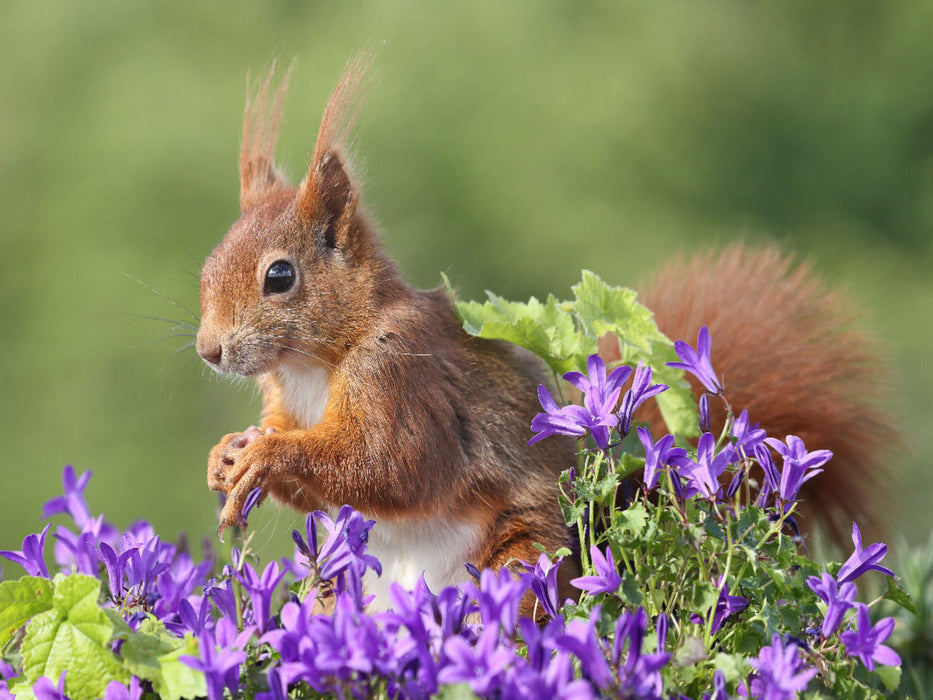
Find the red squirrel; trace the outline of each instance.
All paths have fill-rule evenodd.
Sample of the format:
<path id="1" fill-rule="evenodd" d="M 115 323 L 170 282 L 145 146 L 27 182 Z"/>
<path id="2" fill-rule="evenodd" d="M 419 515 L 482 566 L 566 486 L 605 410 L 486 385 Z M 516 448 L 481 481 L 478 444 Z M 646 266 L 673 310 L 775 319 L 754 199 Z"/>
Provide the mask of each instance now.
<path id="1" fill-rule="evenodd" d="M 227 495 L 219 527 L 235 524 L 247 496 L 254 487 L 303 513 L 349 504 L 377 522 L 368 545 L 384 566 L 382 578 L 365 583 L 378 602 L 393 579 L 411 586 L 422 572 L 431 590 L 467 579 L 464 562 L 495 569 L 515 560 L 535 561 L 538 543 L 553 552 L 570 541 L 558 504 L 558 474 L 576 461 L 573 441 L 555 436 L 528 447 L 537 386 L 547 382 L 541 363 L 529 353 L 509 343 L 472 338 L 463 331 L 446 290 L 416 291 L 402 280 L 365 212 L 345 146 L 365 70 L 365 58 L 351 62 L 326 106 L 307 175 L 294 187 L 274 168 L 273 157 L 288 76 L 273 90 L 271 72 L 246 105 L 239 166 L 241 216 L 206 261 L 201 276 L 201 323 L 195 347 L 203 359 L 218 372 L 256 378 L 263 394 L 262 427 L 225 435 L 209 455 L 208 486 Z M 672 265 L 643 296 L 668 337 L 691 340 L 704 322 L 713 334 L 715 368 L 724 375 L 730 401 L 775 435 L 799 434 L 810 449 L 831 448 L 838 457 L 808 496 L 817 508 L 836 508 L 847 518 L 864 508 L 875 456 L 873 438 L 885 422 L 871 407 L 871 356 L 849 331 L 831 331 L 838 315 L 834 296 L 822 294 L 804 268 L 789 273 L 788 262 L 773 250 L 735 249 L 718 256 Z M 664 424 L 650 411 L 644 415 L 658 435 Z M 572 561 L 561 568 L 563 585 L 576 573 Z M 605 359 L 613 359 L 612 342 L 605 342 Z"/>

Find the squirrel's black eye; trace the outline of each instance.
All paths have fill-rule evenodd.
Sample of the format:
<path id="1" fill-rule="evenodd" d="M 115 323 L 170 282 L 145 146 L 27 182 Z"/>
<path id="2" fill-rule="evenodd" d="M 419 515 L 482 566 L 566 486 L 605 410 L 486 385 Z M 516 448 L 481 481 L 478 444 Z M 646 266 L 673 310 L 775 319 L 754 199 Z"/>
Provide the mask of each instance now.
<path id="1" fill-rule="evenodd" d="M 295 281 L 295 270 L 291 263 L 282 260 L 272 263 L 268 269 L 265 276 L 263 294 L 276 294 L 283 293 L 291 289 Z"/>

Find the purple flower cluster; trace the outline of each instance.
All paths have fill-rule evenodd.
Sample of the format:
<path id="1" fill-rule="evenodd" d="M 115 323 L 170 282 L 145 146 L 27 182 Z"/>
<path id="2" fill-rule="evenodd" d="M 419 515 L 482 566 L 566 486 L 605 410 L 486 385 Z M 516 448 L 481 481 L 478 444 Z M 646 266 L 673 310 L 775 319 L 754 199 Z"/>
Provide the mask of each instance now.
<path id="1" fill-rule="evenodd" d="M 298 686 L 341 697 L 366 697 L 383 688 L 393 697 L 428 697 L 447 684 L 467 684 L 479 697 L 548 697 L 591 698 L 607 695 L 646 698 L 660 698 L 663 687 L 660 672 L 671 656 L 664 650 L 667 618 L 658 621 L 658 640 L 651 652 L 643 642 L 650 623 L 643 609 L 621 615 L 613 632 L 602 637 L 597 629 L 598 607 L 587 622 L 563 619 L 556 580 L 561 562 L 543 555 L 523 572 L 482 570 L 477 582 L 432 593 L 422 581 L 411 591 L 392 583 L 389 611 L 369 614 L 362 582 L 367 569 L 379 574 L 382 565 L 367 550 L 368 533 L 374 524 L 346 505 L 334 517 L 319 512 L 308 516 L 304 535 L 293 531 L 299 561 L 271 562 L 260 572 L 234 548 L 232 562 L 219 577 L 210 578 L 210 560 L 195 563 L 187 552 L 158 538 L 147 523 L 136 523 L 122 533 L 90 514 L 83 496 L 90 472 L 77 479 L 69 466 L 64 474 L 65 497 L 52 500 L 45 512 L 71 514 L 79 533 L 60 526 L 56 538 L 81 547 L 65 547 L 58 563 L 62 573 L 85 573 L 107 581 L 107 603 L 120 611 L 134 630 L 148 614 L 157 617 L 169 632 L 180 637 L 192 633 L 198 640 L 197 655 L 182 655 L 179 661 L 204 675 L 209 700 L 242 694 L 248 681 L 260 700 L 283 699 Z M 48 525 L 41 534 L 27 536 L 22 551 L 2 553 L 32 575 L 49 576 L 43 553 Z M 611 553 L 593 550 L 598 582 L 578 578 L 579 588 L 595 592 L 613 590 L 620 582 Z M 148 681 L 133 677 L 130 686 L 111 683 L 104 700 L 136 700 L 152 689 Z M 67 672 L 54 681 L 43 677 L 33 687 L 37 698 L 66 699 Z M 290 594 L 285 584 L 295 572 L 316 582 L 303 598 Z M 534 596 L 547 624 L 519 617 L 519 606 L 527 596 Z M 328 531 L 328 538 L 318 551 L 315 519 Z M 4 678 L 15 679 L 16 669 L 5 668 Z M 0 697 L 7 697 L 6 680 L 0 682 Z"/>
<path id="2" fill-rule="evenodd" d="M 119 613 L 134 631 L 154 617 L 171 636 L 198 640 L 178 660 L 203 676 L 209 700 L 246 695 L 264 700 L 319 694 L 344 698 L 373 696 L 427 698 L 451 684 L 464 684 L 479 698 L 662 698 L 670 694 L 663 674 L 671 674 L 668 625 L 680 634 L 688 619 L 722 644 L 751 601 L 730 591 L 730 580 L 705 567 L 719 594 L 706 610 L 679 617 L 675 606 L 651 619 L 644 608 L 623 604 L 627 584 L 640 567 L 617 541 L 588 549 L 590 568 L 569 583 L 586 594 L 577 604 L 559 599 L 558 577 L 562 559 L 541 554 L 536 563 L 495 571 L 470 569 L 476 581 L 434 592 L 421 580 L 411 591 L 391 582 L 387 611 L 370 612 L 363 576 L 382 574 L 382 565 L 366 548 L 374 522 L 350 507 L 307 515 L 303 534 L 293 530 L 296 556 L 258 566 L 246 551 L 232 550 L 232 562 L 216 574 L 212 554 L 197 562 L 185 548 L 161 540 L 146 522 L 137 522 L 121 533 L 100 516 L 93 517 L 83 495 L 91 475 L 66 467 L 63 476 L 64 495 L 45 503 L 44 516 L 68 515 L 74 527 L 56 527 L 54 557 L 61 574 L 83 573 L 105 581 L 103 604 Z M 742 411 L 718 440 L 706 427 L 693 457 L 668 434 L 655 441 L 646 427 L 635 428 L 645 455 L 644 490 L 664 488 L 681 516 L 694 506 L 711 515 L 741 508 L 736 493 L 754 464 L 764 471 L 757 503 L 776 521 L 790 518 L 801 485 L 820 472 L 832 455 L 826 451 L 808 452 L 799 438 L 771 439 Z M 559 407 L 544 386 L 538 390 L 544 412 L 534 418 L 532 443 L 554 434 L 590 436 L 599 449 L 607 450 L 616 431 L 622 438 L 633 429 L 636 409 L 668 387 L 653 383 L 650 366 L 608 368 L 595 354 L 588 359 L 587 373 L 569 372 L 564 377 L 583 393 L 582 405 Z M 872 625 L 867 605 L 855 602 L 855 580 L 870 569 L 894 576 L 881 562 L 888 548 L 879 542 L 863 548 L 859 528 L 853 523 L 854 552 L 836 573 L 809 577 L 806 583 L 827 608 L 820 625 L 821 644 L 868 667 L 900 664 L 899 656 L 885 644 L 894 627 L 892 617 Z M 749 662 L 753 672 L 737 689 L 745 697 L 796 698 L 817 673 L 809 648 L 801 640 L 777 634 Z M 696 350 L 681 341 L 674 345 L 682 361 L 672 364 L 694 374 L 706 390 L 700 412 L 708 414 L 709 396 L 724 398 L 724 389 L 711 364 L 709 331 L 701 329 Z M 25 538 L 21 550 L 0 552 L 32 576 L 50 578 L 44 550 L 51 524 Z M 104 700 L 135 700 L 156 693 L 151 681 L 133 677 L 128 685 L 109 683 Z M 67 700 L 68 672 L 35 682 L 32 693 L 41 700 Z M 8 687 L 21 671 L 0 662 L 0 700 L 10 697 Z M 717 670 L 708 698 L 728 698 L 725 674 Z M 256 489 L 241 514 L 242 526 L 263 495 Z M 611 549 L 626 553 L 626 574 L 622 576 Z M 519 610 L 533 601 L 535 618 L 520 617 Z M 751 596 L 753 589 L 733 579 L 733 588 Z M 319 548 L 318 525 L 329 535 Z M 779 470 L 772 454 L 782 457 Z M 119 655 L 122 639 L 112 646 Z"/>
<path id="3" fill-rule="evenodd" d="M 583 404 L 559 407 L 548 390 L 543 385 L 538 388 L 539 401 L 546 412 L 535 415 L 530 429 L 537 434 L 528 443 L 532 444 L 546 437 L 556 434 L 582 437 L 589 433 L 597 447 L 605 450 L 609 446 L 612 432 L 618 429 L 623 436 L 631 430 L 636 410 L 648 399 L 666 390 L 667 384 L 651 384 L 652 369 L 641 362 L 635 370 L 626 366 L 617 367 L 607 374 L 605 363 L 597 354 L 589 356 L 587 363 L 587 374 L 574 371 L 563 374 L 563 378 L 583 393 Z M 633 381 L 619 403 L 622 388 L 631 376 Z"/>

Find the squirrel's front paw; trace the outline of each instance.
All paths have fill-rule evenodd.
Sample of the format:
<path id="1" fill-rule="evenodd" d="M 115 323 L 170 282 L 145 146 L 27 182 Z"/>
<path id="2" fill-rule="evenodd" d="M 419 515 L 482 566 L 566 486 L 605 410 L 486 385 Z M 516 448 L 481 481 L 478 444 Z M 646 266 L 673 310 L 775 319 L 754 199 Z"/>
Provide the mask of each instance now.
<path id="1" fill-rule="evenodd" d="M 246 445 L 237 449 L 233 464 L 229 465 L 223 475 L 224 485 L 222 489 L 226 494 L 226 499 L 220 513 L 218 535 L 227 527 L 240 524 L 242 519 L 241 515 L 248 496 L 257 487 L 263 488 L 264 492 L 261 497 L 265 497 L 267 477 L 276 464 L 275 453 L 265 441 L 257 442 L 254 436 Z"/>
<path id="2" fill-rule="evenodd" d="M 254 426 L 250 426 L 246 431 L 227 434 L 221 440 L 210 452 L 208 462 L 207 482 L 210 489 L 227 493 L 239 480 L 248 465 L 240 466 L 239 456 L 245 448 L 265 434 Z"/>

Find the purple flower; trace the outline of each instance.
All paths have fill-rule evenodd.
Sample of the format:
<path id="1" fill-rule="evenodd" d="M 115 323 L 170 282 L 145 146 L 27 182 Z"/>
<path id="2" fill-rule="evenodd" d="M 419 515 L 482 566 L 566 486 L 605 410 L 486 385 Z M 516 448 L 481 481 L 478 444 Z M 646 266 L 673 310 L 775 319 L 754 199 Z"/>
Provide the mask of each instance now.
<path id="1" fill-rule="evenodd" d="M 716 605 L 707 612 L 705 617 L 695 613 L 691 613 L 690 620 L 693 624 L 702 625 L 709 619 L 709 614 L 713 615 L 711 631 L 715 634 L 730 615 L 744 611 L 749 606 L 749 601 L 741 596 L 733 596 L 729 594 L 729 584 L 723 581 L 724 576 L 720 576 L 717 585 L 720 589 Z"/>
<path id="2" fill-rule="evenodd" d="M 713 692 L 705 694 L 704 693 L 703 700 L 731 700 L 727 691 L 725 673 L 721 670 L 715 670 L 713 678 Z"/>
<path id="3" fill-rule="evenodd" d="M 766 438 L 765 442 L 783 456 L 783 465 L 778 486 L 778 491 L 783 502 L 787 504 L 796 501 L 799 490 L 802 484 L 823 471 L 822 467 L 832 456 L 832 452 L 827 450 L 818 450 L 814 452 L 807 452 L 803 442 L 798 436 L 788 435 L 786 439 L 786 444 L 774 438 Z"/>
<path id="4" fill-rule="evenodd" d="M 842 632 L 841 639 L 849 656 L 858 657 L 869 671 L 873 671 L 876 662 L 882 665 L 893 666 L 900 666 L 901 660 L 897 653 L 883 643 L 892 634 L 895 624 L 894 618 L 890 617 L 881 620 L 872 628 L 868 606 L 857 602 L 857 629 Z"/>
<path id="5" fill-rule="evenodd" d="M 135 550 L 128 550 L 119 555 L 115 549 L 105 542 L 101 542 L 98 548 L 98 552 L 108 572 L 108 579 L 111 596 L 114 600 L 122 601 L 125 591 L 124 585 L 126 564 Z"/>
<path id="6" fill-rule="evenodd" d="M 739 613 L 743 611 L 749 606 L 749 600 L 741 596 L 730 595 L 729 590 L 729 584 L 723 580 L 725 576 L 720 576 L 719 580 L 720 592 L 715 609 L 711 629 L 714 634 L 719 630 L 726 619 L 733 613 Z"/>
<path id="7" fill-rule="evenodd" d="M 102 700 L 139 700 L 142 696 L 142 690 L 139 680 L 136 676 L 132 676 L 128 687 L 116 681 L 111 681 L 107 686 Z"/>
<path id="8" fill-rule="evenodd" d="M 237 619 L 237 610 L 236 595 L 233 589 L 231 578 L 225 578 L 218 584 L 214 579 L 210 579 L 204 589 L 204 593 L 218 609 L 223 617 L 235 622 Z"/>
<path id="9" fill-rule="evenodd" d="M 519 602 L 527 589 L 528 585 L 527 577 L 517 579 L 507 567 L 503 567 L 497 571 L 485 568 L 481 573 L 480 586 L 468 582 L 462 586 L 464 592 L 476 600 L 484 627 L 497 629 L 500 624 L 507 631 L 514 630 L 517 619 Z"/>
<path id="10" fill-rule="evenodd" d="M 686 451 L 682 448 L 674 447 L 674 438 L 671 434 L 664 436 L 655 444 L 648 429 L 638 426 L 636 431 L 645 450 L 645 467 L 643 475 L 644 485 L 647 490 L 652 490 L 656 486 L 661 469 L 673 460 L 686 457 Z"/>
<path id="11" fill-rule="evenodd" d="M 618 574 L 610 547 L 606 546 L 606 556 L 602 553 L 596 545 L 592 545 L 589 550 L 593 567 L 596 571 L 596 575 L 585 576 L 572 579 L 570 583 L 579 589 L 593 595 L 601 593 L 614 593 L 621 584 L 622 577 Z"/>
<path id="12" fill-rule="evenodd" d="M 193 605 L 197 603 L 197 599 L 203 597 L 193 595 L 195 590 L 206 583 L 206 577 L 212 565 L 211 561 L 207 560 L 195 564 L 187 552 L 181 552 L 172 561 L 170 569 L 160 574 L 156 580 L 158 597 L 153 608 L 153 613 L 164 621 L 178 611 L 180 603 L 190 597 L 189 603 Z"/>
<path id="13" fill-rule="evenodd" d="M 392 673 L 392 661 L 389 657 L 376 619 L 359 611 L 351 595 L 338 595 L 332 616 L 317 616 L 309 620 L 305 650 L 313 653 L 302 653 L 301 660 L 304 667 L 303 679 L 308 681 L 315 690 L 322 693 L 333 693 L 332 678 L 347 682 L 356 679 L 362 686 L 371 675 Z M 362 688 L 357 695 L 368 695 Z"/>
<path id="14" fill-rule="evenodd" d="M 500 638 L 498 627 L 487 627 L 474 645 L 461 636 L 451 637 L 444 642 L 443 650 L 446 662 L 439 672 L 438 677 L 439 682 L 452 684 L 467 683 L 474 692 L 482 696 L 491 696 L 502 685 L 505 670 L 516 657 L 515 649 Z"/>
<path id="15" fill-rule="evenodd" d="M 77 536 L 66 528 L 59 526 L 55 532 L 56 544 L 56 559 L 64 566 L 73 566 L 77 572 L 95 577 L 98 575 L 99 556 L 95 546 L 99 539 L 93 531 L 86 531 Z"/>
<path id="16" fill-rule="evenodd" d="M 242 573 L 236 576 L 246 589 L 251 599 L 253 615 L 253 621 L 261 633 L 266 631 L 271 614 L 271 602 L 275 589 L 286 572 L 280 571 L 277 562 L 273 561 L 266 566 L 261 577 L 260 577 L 249 563 L 244 564 Z"/>
<path id="17" fill-rule="evenodd" d="M 253 508 L 257 506 L 263 495 L 263 491 L 261 487 L 256 487 L 247 495 L 240 516 L 242 527 L 246 527 L 249 514 Z"/>
<path id="18" fill-rule="evenodd" d="M 129 554 L 125 567 L 128 589 L 135 589 L 135 594 L 141 599 L 146 599 L 150 588 L 160 574 L 170 568 L 170 560 L 164 562 L 163 558 L 169 558 L 173 553 L 174 548 L 170 547 L 168 551 L 163 552 L 162 544 L 159 537 L 153 536 L 143 544 L 126 548 L 126 546 L 131 540 L 124 536 L 124 554 Z"/>
<path id="19" fill-rule="evenodd" d="M 91 520 L 91 513 L 84 496 L 84 491 L 92 474 L 91 470 L 83 472 L 80 477 L 76 478 L 74 468 L 70 465 L 66 465 L 63 471 L 62 476 L 64 495 L 53 498 L 46 502 L 43 507 L 43 518 L 48 518 L 55 514 L 64 513 L 70 515 L 77 526 L 82 530 Z"/>
<path id="20" fill-rule="evenodd" d="M 36 681 L 33 686 L 33 692 L 37 700 L 69 700 L 68 696 L 64 693 L 64 688 L 66 671 L 62 671 L 56 687 L 54 682 L 48 678 L 43 676 Z"/>
<path id="21" fill-rule="evenodd" d="M 309 562 L 317 557 L 318 548 L 317 543 L 317 528 L 313 512 L 306 515 L 305 527 L 307 542 L 297 530 L 292 530 L 292 537 L 298 549 L 304 556 L 308 558 Z"/>
<path id="22" fill-rule="evenodd" d="M 894 576 L 893 571 L 879 564 L 886 554 L 887 546 L 882 543 L 873 543 L 863 550 L 860 531 L 857 524 L 853 522 L 852 540 L 855 546 L 854 551 L 840 569 L 836 578 L 840 585 L 849 581 L 853 581 L 869 570 L 876 570 L 889 576 Z"/>
<path id="23" fill-rule="evenodd" d="M 635 411 L 648 399 L 668 389 L 666 384 L 650 384 L 652 376 L 652 368 L 639 362 L 634 377 L 632 385 L 626 392 L 623 398 L 619 413 L 621 433 L 626 434 L 631 430 Z"/>
<path id="24" fill-rule="evenodd" d="M 288 689 L 278 667 L 272 667 L 267 674 L 268 691 L 263 691 L 259 692 L 255 695 L 256 700 L 288 700 Z"/>
<path id="25" fill-rule="evenodd" d="M 186 632 L 191 632 L 196 636 L 200 636 L 212 620 L 210 599 L 206 596 L 202 596 L 198 604 L 198 610 L 188 599 L 181 599 L 177 605 L 177 611 L 172 617 L 177 617 L 178 622 L 165 622 L 166 628 L 182 638 Z"/>
<path id="26" fill-rule="evenodd" d="M 321 567 L 321 578 L 332 580 L 349 569 L 353 569 L 360 578 L 368 567 L 380 575 L 382 570 L 380 562 L 373 555 L 367 554 L 368 533 L 376 521 L 366 519 L 357 511 L 348 505 L 344 505 L 339 510 L 336 520 L 332 520 L 325 512 L 317 511 L 315 516 L 329 532 L 329 537 L 317 556 L 317 562 Z"/>
<path id="27" fill-rule="evenodd" d="M 588 621 L 575 619 L 568 622 L 563 633 L 557 640 L 556 645 L 560 649 L 571 653 L 579 659 L 584 677 L 591 679 L 599 688 L 608 688 L 613 682 L 612 672 L 607 661 L 605 653 L 598 640 L 596 629 L 596 623 L 600 618 L 601 607 L 596 605 L 591 612 Z"/>
<path id="28" fill-rule="evenodd" d="M 855 583 L 847 582 L 838 587 L 836 580 L 828 573 L 824 572 L 820 578 L 813 576 L 808 577 L 807 584 L 827 605 L 827 610 L 821 628 L 821 632 L 824 638 L 833 634 L 838 628 L 847 610 L 853 607 L 856 594 Z"/>
<path id="29" fill-rule="evenodd" d="M 528 572 L 527 577 L 531 591 L 535 594 L 545 613 L 552 618 L 559 616 L 558 608 L 559 604 L 557 582 L 557 572 L 564 557 L 559 557 L 553 563 L 543 551 L 539 556 L 538 560 L 533 568 L 530 564 L 526 564 Z"/>
<path id="30" fill-rule="evenodd" d="M 709 333 L 705 324 L 699 331 L 696 351 L 684 341 L 675 341 L 674 348 L 681 361 L 665 363 L 669 366 L 686 370 L 695 376 L 707 391 L 715 395 L 720 395 L 724 389 L 712 366 L 710 355 L 711 345 Z"/>
<path id="31" fill-rule="evenodd" d="M 805 690 L 809 682 L 817 672 L 817 668 L 807 668 L 798 652 L 798 645 L 792 641 L 785 647 L 781 641 L 780 635 L 774 634 L 771 645 L 762 648 L 757 658 L 749 659 L 749 664 L 756 670 L 749 680 L 749 690 L 754 697 L 769 700 L 791 700 L 797 697 L 798 692 Z"/>
<path id="32" fill-rule="evenodd" d="M 615 367 L 607 376 L 605 363 L 596 353 L 587 358 L 587 375 L 577 372 L 569 372 L 563 375 L 564 379 L 584 392 L 583 404 L 588 414 L 588 421 L 586 425 L 598 446 L 603 450 L 608 444 L 610 431 L 619 424 L 614 412 L 622 386 L 631 374 L 631 368 L 624 366 Z"/>
<path id="33" fill-rule="evenodd" d="M 25 537 L 22 543 L 22 550 L 14 551 L 6 550 L 0 551 L 0 555 L 22 566 L 30 576 L 50 577 L 44 558 L 44 552 L 46 536 L 51 524 L 47 524 L 40 534 L 31 534 Z"/>
<path id="34" fill-rule="evenodd" d="M 542 384 L 538 389 L 539 400 L 546 413 L 538 413 L 533 419 L 531 425 L 531 430 L 536 433 L 526 444 L 530 445 L 552 435 L 557 434 L 579 437 L 585 436 L 591 415 L 581 406 L 569 405 L 562 408 L 558 407 L 552 396 Z"/>
<path id="35" fill-rule="evenodd" d="M 715 450 L 717 439 L 710 433 L 704 433 L 700 438 L 697 448 L 697 460 L 684 459 L 680 465 L 681 471 L 688 480 L 687 497 L 699 494 L 706 498 L 711 499 L 721 494 L 720 477 L 728 466 L 738 458 L 734 447 L 731 443 L 726 445 L 718 454 Z"/>
<path id="36" fill-rule="evenodd" d="M 563 378 L 583 392 L 583 406 L 571 405 L 560 408 L 545 387 L 541 385 L 538 390 L 539 401 L 546 412 L 538 414 L 533 418 L 531 428 L 537 434 L 530 440 L 528 445 L 554 434 L 561 434 L 580 437 L 589 431 L 598 447 L 603 450 L 608 446 L 610 433 L 618 424 L 619 419 L 614 412 L 622 387 L 632 370 L 624 366 L 617 367 L 607 375 L 605 363 L 596 353 L 588 357 L 586 375 L 576 371 L 565 373 Z"/>
<path id="37" fill-rule="evenodd" d="M 199 657 L 184 655 L 179 657 L 179 661 L 188 666 L 204 673 L 208 691 L 208 700 L 222 700 L 224 688 L 228 689 L 234 697 L 238 697 L 240 676 L 240 665 L 248 658 L 246 653 L 226 645 L 218 646 L 215 640 L 215 633 L 206 629 L 198 641 Z M 225 624 L 233 628 L 233 623 L 223 617 L 217 624 L 218 633 Z"/>
<path id="38" fill-rule="evenodd" d="M 709 396 L 707 393 L 703 393 L 698 400 L 698 407 L 700 430 L 703 432 L 711 432 L 711 423 L 709 401 Z"/>
<path id="39" fill-rule="evenodd" d="M 731 430 L 732 435 L 736 440 L 736 448 L 740 450 L 744 456 L 754 454 L 755 448 L 765 440 L 766 436 L 766 431 L 760 428 L 758 423 L 749 424 L 748 410 L 744 409 L 734 421 Z"/>
<path id="40" fill-rule="evenodd" d="M 557 642 L 563 633 L 564 625 L 560 619 L 552 619 L 545 627 L 539 627 L 531 618 L 523 618 L 518 622 L 527 654 L 527 663 L 517 657 L 500 695 L 505 698 L 560 698 L 570 700 L 589 700 L 596 696 L 592 684 L 583 679 L 574 679 L 573 657 L 569 651 L 557 648 Z"/>
<path id="41" fill-rule="evenodd" d="M 611 652 L 612 665 L 618 669 L 618 680 L 623 697 L 652 699 L 660 698 L 663 687 L 660 669 L 664 667 L 672 655 L 662 650 L 666 639 L 666 617 L 662 616 L 663 622 L 659 621 L 659 651 L 651 654 L 643 654 L 642 645 L 647 625 L 647 616 L 643 608 L 639 608 L 635 613 L 624 612 L 617 621 Z M 623 651 L 627 645 L 628 651 L 622 664 Z"/>
<path id="42" fill-rule="evenodd" d="M 726 499 L 732 499 L 744 480 L 745 476 L 745 468 L 740 468 L 736 470 L 730 483 L 726 490 L 725 495 Z"/>

